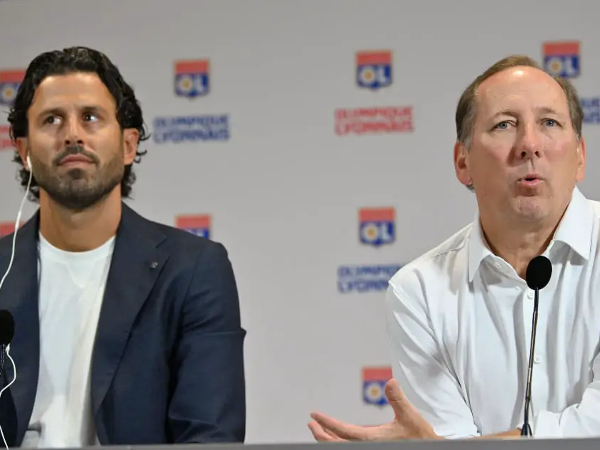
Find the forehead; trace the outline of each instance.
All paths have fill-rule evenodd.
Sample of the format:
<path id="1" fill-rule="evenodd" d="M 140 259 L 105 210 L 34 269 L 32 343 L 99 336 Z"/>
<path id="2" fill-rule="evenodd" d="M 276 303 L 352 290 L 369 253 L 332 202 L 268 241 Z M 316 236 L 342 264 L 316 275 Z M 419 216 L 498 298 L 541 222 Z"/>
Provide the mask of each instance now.
<path id="1" fill-rule="evenodd" d="M 35 92 L 30 110 L 33 111 L 50 108 L 69 108 L 86 106 L 87 107 L 92 106 L 109 108 L 117 106 L 114 99 L 102 81 L 96 74 L 88 73 L 71 73 L 73 74 L 48 76 L 40 83 Z"/>
<path id="2" fill-rule="evenodd" d="M 568 105 L 566 95 L 561 86 L 554 79 L 544 72 L 538 69 L 530 67 L 514 67 L 493 75 L 482 83 L 477 90 L 478 106 L 482 114 L 493 114 L 500 110 L 508 109 L 517 111 L 544 108 L 551 108 L 560 113 L 568 113 Z"/>

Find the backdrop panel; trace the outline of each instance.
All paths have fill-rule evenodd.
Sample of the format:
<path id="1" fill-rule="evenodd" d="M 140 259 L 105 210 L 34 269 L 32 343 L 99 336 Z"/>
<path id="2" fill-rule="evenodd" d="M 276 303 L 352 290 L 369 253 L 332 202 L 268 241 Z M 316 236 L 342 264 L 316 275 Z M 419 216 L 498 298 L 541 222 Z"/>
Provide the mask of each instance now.
<path id="1" fill-rule="evenodd" d="M 381 402 L 381 385 L 389 378 L 391 361 L 382 312 L 385 285 L 395 270 L 473 220 L 475 197 L 456 181 L 452 161 L 455 107 L 462 90 L 490 64 L 511 53 L 525 53 L 572 78 L 585 102 L 589 174 L 580 189 L 597 199 L 600 107 L 599 4 L 588 0 L 492 1 L 463 0 L 459 2 L 379 0 L 264 1 L 132 0 L 0 0 L 0 110 L 0 221 L 14 221 L 21 197 L 5 115 L 28 62 L 40 52 L 75 45 L 91 46 L 106 53 L 116 63 L 140 99 L 152 138 L 142 145 L 149 152 L 135 168 L 138 178 L 130 205 L 148 217 L 205 235 L 227 246 L 237 276 L 247 337 L 248 442 L 297 442 L 313 440 L 306 426 L 311 410 L 318 409 L 348 421 L 366 425 L 391 420 L 390 407 Z M 35 204 L 28 204 L 25 219 L 35 210 Z"/>

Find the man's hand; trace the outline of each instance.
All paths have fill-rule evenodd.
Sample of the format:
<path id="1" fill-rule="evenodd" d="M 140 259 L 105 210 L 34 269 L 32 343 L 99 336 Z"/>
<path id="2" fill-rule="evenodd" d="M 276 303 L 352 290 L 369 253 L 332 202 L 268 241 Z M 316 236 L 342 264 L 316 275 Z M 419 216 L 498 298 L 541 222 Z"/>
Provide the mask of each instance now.
<path id="1" fill-rule="evenodd" d="M 385 394 L 395 413 L 395 418 L 391 423 L 370 427 L 366 427 L 343 423 L 333 418 L 320 413 L 311 413 L 312 420 L 308 426 L 316 440 L 322 442 L 357 441 L 389 441 L 411 439 L 443 439 L 434 432 L 430 424 L 425 420 L 405 397 L 396 380 L 392 378 L 385 386 Z"/>

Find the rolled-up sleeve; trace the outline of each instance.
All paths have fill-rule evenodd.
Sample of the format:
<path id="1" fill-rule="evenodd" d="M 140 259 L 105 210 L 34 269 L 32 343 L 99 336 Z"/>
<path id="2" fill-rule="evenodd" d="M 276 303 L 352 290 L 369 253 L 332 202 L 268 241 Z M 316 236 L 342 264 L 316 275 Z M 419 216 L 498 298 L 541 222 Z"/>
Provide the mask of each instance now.
<path id="1" fill-rule="evenodd" d="M 593 377 L 592 381 L 583 393 L 581 401 L 577 404 L 572 405 L 560 412 L 553 412 L 545 410 L 536 413 L 532 424 L 532 430 L 534 438 L 573 438 L 596 437 L 600 436 L 600 355 L 597 355 L 594 360 L 592 369 Z"/>
<path id="2" fill-rule="evenodd" d="M 470 409 L 461 391 L 459 383 L 445 362 L 431 326 L 425 300 L 416 292 L 406 292 L 406 287 L 400 287 L 391 282 L 386 294 L 386 324 L 394 361 L 394 376 L 408 399 L 430 424 L 438 435 L 450 439 L 474 437 L 479 435 L 479 431 L 475 423 Z"/>

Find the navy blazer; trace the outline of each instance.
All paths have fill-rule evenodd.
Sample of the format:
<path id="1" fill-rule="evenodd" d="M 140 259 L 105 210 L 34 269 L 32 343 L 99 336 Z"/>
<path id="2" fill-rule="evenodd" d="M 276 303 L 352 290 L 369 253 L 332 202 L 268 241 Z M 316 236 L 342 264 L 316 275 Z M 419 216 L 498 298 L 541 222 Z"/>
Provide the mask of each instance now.
<path id="1" fill-rule="evenodd" d="M 183 443 L 244 442 L 246 416 L 243 344 L 246 332 L 241 326 L 238 294 L 233 271 L 225 248 L 220 244 L 184 231 L 145 219 L 123 203 L 122 217 L 118 230 L 92 356 L 91 379 L 91 400 L 96 431 L 101 445 L 119 445 Z M 39 211 L 18 232 L 13 266 L 0 292 L 0 309 L 8 309 L 15 318 L 15 334 L 9 349 L 17 368 L 17 381 L 0 397 L 0 422 L 10 447 L 21 445 L 32 414 L 39 374 L 38 249 Z M 11 256 L 13 234 L 0 239 L 0 278 L 5 272 Z M 12 365 L 7 361 L 1 387 L 13 378 Z"/>

